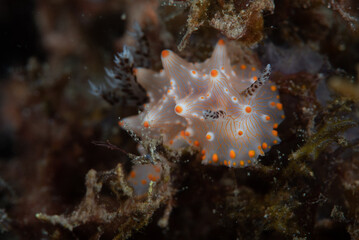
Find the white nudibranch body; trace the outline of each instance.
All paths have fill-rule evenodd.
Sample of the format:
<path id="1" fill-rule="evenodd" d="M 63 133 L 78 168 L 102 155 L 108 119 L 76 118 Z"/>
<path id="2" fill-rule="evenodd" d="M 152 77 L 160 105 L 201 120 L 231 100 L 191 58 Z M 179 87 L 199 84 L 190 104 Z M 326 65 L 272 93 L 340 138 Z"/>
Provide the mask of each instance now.
<path id="1" fill-rule="evenodd" d="M 270 65 L 261 73 L 254 67 L 246 65 L 240 65 L 235 68 L 231 66 L 224 41 L 220 40 L 216 46 L 211 58 L 202 63 L 189 63 L 169 50 L 162 51 L 162 61 L 164 69 L 162 73 L 156 73 L 149 70 L 139 68 L 136 73 L 138 81 L 146 90 L 151 97 L 144 110 L 141 114 L 124 119 L 123 124 L 140 136 L 163 137 L 164 144 L 174 148 L 180 147 L 189 144 L 200 149 L 202 153 L 202 160 L 203 164 L 225 165 L 229 167 L 243 167 L 255 164 L 259 155 L 263 155 L 274 145 L 280 142 L 277 130 L 278 126 L 284 119 L 283 107 L 279 100 L 278 90 L 274 83 L 269 81 Z"/>

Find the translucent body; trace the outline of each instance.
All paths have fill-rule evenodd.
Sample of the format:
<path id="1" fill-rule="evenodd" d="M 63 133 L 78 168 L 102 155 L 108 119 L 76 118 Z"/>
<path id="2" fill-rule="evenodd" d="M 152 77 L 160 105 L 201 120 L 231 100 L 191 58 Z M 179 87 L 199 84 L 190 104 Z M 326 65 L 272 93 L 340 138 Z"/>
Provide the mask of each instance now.
<path id="1" fill-rule="evenodd" d="M 255 67 L 243 65 L 232 68 L 226 50 L 225 43 L 220 39 L 210 59 L 202 63 L 191 64 L 187 62 L 169 50 L 164 50 L 162 54 L 163 72 L 155 73 L 145 69 L 138 69 L 138 81 L 147 91 L 151 101 L 145 107 L 145 111 L 139 115 L 124 119 L 124 123 L 132 130 L 141 136 L 145 134 L 152 137 L 163 136 L 164 144 L 174 147 L 180 147 L 187 143 L 201 149 L 202 157 L 202 163 L 207 164 L 225 165 L 231 167 L 243 167 L 255 163 L 259 155 L 263 155 L 271 146 L 280 142 L 276 129 L 284 118 L 283 108 L 280 102 L 277 87 L 269 81 L 253 86 L 260 77 L 260 73 Z M 251 94 L 244 94 L 245 90 L 251 88 Z"/>

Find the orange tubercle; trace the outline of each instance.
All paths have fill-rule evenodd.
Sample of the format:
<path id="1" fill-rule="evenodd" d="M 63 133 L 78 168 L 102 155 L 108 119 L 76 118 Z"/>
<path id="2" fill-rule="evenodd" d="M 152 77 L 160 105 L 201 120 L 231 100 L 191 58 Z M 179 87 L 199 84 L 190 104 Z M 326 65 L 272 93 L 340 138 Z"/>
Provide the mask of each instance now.
<path id="1" fill-rule="evenodd" d="M 243 135 L 243 131 L 239 130 L 238 133 L 238 135 L 242 136 Z"/>
<path id="2" fill-rule="evenodd" d="M 181 113 L 183 110 L 184 109 L 180 106 L 178 104 L 175 108 L 175 110 L 177 113 Z"/>
<path id="3" fill-rule="evenodd" d="M 168 56 L 170 52 L 167 50 L 163 50 L 161 54 L 163 58 L 167 57 Z"/>
<path id="4" fill-rule="evenodd" d="M 278 128 L 278 124 L 276 122 L 273 126 L 274 129 Z"/>
<path id="5" fill-rule="evenodd" d="M 210 73 L 212 77 L 217 77 L 218 75 L 218 71 L 214 69 L 210 71 L 212 72 Z"/>
<path id="6" fill-rule="evenodd" d="M 149 127 L 149 125 L 148 121 L 145 121 L 143 124 L 144 127 L 147 128 Z"/>
<path id="7" fill-rule="evenodd" d="M 268 146 L 267 143 L 263 142 L 262 144 L 262 148 L 265 149 L 267 149 Z"/>
<path id="8" fill-rule="evenodd" d="M 249 157 L 253 158 L 255 155 L 255 151 L 254 150 L 250 150 L 248 153 Z"/>
<path id="9" fill-rule="evenodd" d="M 244 166 L 244 161 L 242 160 L 240 160 L 239 164 L 241 165 L 239 166 Z"/>
<path id="10" fill-rule="evenodd" d="M 249 113 L 252 111 L 251 107 L 247 106 L 245 109 L 246 112 Z"/>
<path id="11" fill-rule="evenodd" d="M 272 130 L 272 134 L 275 136 L 278 136 L 278 132 L 276 130 Z"/>
<path id="12" fill-rule="evenodd" d="M 236 156 L 236 155 L 234 151 L 232 149 L 230 152 L 230 156 L 233 160 Z"/>
<path id="13" fill-rule="evenodd" d="M 142 179 L 141 182 L 144 186 L 147 182 L 145 179 Z"/>
<path id="14" fill-rule="evenodd" d="M 197 148 L 199 145 L 199 141 L 195 140 L 194 143 L 194 144 Z"/>
<path id="15" fill-rule="evenodd" d="M 255 75 L 253 78 L 254 81 L 257 81 L 258 79 L 257 75 L 256 77 Z"/>
<path id="16" fill-rule="evenodd" d="M 270 116 L 266 116 L 265 118 L 268 122 L 270 120 Z"/>
<path id="17" fill-rule="evenodd" d="M 243 70 L 244 70 L 248 67 L 247 66 L 243 64 L 239 67 Z"/>
<path id="18" fill-rule="evenodd" d="M 220 39 L 218 42 L 219 45 L 224 45 L 225 43 L 223 39 Z"/>
<path id="19" fill-rule="evenodd" d="M 133 178 L 135 178 L 136 174 L 135 171 L 131 171 L 130 173 L 130 177 Z"/>
<path id="20" fill-rule="evenodd" d="M 269 88 L 271 88 L 271 91 L 276 91 L 277 88 L 275 88 L 277 87 L 273 85 Z"/>
<path id="21" fill-rule="evenodd" d="M 283 109 L 283 105 L 281 103 L 277 103 L 276 106 L 278 110 L 282 110 Z"/>
<path id="22" fill-rule="evenodd" d="M 212 155 L 212 159 L 214 163 L 215 161 L 215 164 L 218 160 L 218 155 L 216 153 Z"/>

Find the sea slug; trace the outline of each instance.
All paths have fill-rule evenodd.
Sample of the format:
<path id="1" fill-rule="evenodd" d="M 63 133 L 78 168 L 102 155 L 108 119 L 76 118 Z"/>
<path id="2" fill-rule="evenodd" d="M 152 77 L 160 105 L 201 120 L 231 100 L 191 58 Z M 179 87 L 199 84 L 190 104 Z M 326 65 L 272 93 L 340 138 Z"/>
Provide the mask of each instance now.
<path id="1" fill-rule="evenodd" d="M 188 144 L 192 145 L 200 150 L 202 155 L 202 163 L 206 164 L 223 165 L 230 167 L 245 167 L 256 163 L 259 155 L 263 155 L 274 145 L 280 142 L 277 130 L 278 126 L 284 119 L 283 107 L 280 101 L 276 85 L 268 80 L 270 73 L 269 64 L 261 74 L 256 67 L 242 64 L 231 67 L 230 59 L 227 54 L 226 45 L 223 40 L 219 40 L 210 59 L 202 63 L 189 63 L 169 50 L 162 50 L 161 57 L 164 69 L 158 73 L 148 69 L 136 68 L 137 82 L 146 89 L 149 101 L 144 107 L 144 111 L 137 115 L 123 119 L 120 124 L 126 128 L 131 130 L 140 136 L 162 137 L 164 144 L 173 148 L 178 148 Z"/>

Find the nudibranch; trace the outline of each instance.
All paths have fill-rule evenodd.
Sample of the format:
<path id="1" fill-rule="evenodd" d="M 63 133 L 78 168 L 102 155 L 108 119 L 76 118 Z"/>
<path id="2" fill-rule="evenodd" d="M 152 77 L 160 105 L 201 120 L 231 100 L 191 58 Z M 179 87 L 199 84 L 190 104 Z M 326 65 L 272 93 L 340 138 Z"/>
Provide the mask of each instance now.
<path id="1" fill-rule="evenodd" d="M 274 145 L 280 142 L 277 130 L 278 126 L 283 120 L 285 116 L 276 85 L 268 80 L 270 73 L 269 64 L 261 74 L 256 67 L 242 64 L 231 67 L 224 40 L 219 40 L 211 57 L 203 63 L 189 63 L 170 50 L 162 50 L 161 57 L 164 69 L 157 73 L 147 69 L 141 68 L 136 69 L 137 80 L 146 90 L 150 101 L 144 107 L 144 111 L 138 115 L 126 118 L 120 123 L 140 136 L 162 137 L 165 145 L 176 148 L 189 144 L 199 149 L 202 154 L 202 163 L 206 164 L 223 165 L 230 167 L 243 167 L 255 164 L 259 155 L 263 155 Z"/>
<path id="2" fill-rule="evenodd" d="M 158 163 L 157 165 L 151 164 L 145 164 L 143 165 L 135 165 L 134 167 L 127 178 L 130 185 L 131 186 L 133 187 L 135 195 L 141 195 L 147 193 L 149 186 L 150 182 L 157 182 L 160 178 L 162 169 L 160 165 Z"/>

